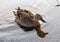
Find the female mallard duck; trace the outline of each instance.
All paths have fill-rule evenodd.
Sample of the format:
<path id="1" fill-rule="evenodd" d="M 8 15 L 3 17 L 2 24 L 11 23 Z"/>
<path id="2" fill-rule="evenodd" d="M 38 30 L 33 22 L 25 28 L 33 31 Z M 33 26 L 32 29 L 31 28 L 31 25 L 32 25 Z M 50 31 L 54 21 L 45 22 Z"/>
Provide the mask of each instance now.
<path id="1" fill-rule="evenodd" d="M 33 13 L 27 10 L 22 9 L 21 10 L 19 6 L 17 10 L 16 8 L 17 11 L 13 11 L 14 14 L 16 19 L 15 20 L 15 21 L 20 27 L 24 29 L 24 31 L 29 31 L 35 29 L 39 37 L 44 38 L 48 33 L 43 32 L 41 29 L 41 25 L 38 21 L 38 20 L 42 20 L 43 22 L 47 22 L 43 20 L 42 16 L 38 14 L 34 15 L 33 14 Z"/>

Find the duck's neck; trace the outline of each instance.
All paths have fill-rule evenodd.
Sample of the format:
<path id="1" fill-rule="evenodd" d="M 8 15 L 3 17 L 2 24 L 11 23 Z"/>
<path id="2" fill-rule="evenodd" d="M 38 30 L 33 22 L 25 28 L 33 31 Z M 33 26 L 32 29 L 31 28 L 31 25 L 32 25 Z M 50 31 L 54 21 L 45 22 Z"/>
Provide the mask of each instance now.
<path id="1" fill-rule="evenodd" d="M 38 19 L 34 17 L 33 19 L 34 21 L 38 21 Z"/>

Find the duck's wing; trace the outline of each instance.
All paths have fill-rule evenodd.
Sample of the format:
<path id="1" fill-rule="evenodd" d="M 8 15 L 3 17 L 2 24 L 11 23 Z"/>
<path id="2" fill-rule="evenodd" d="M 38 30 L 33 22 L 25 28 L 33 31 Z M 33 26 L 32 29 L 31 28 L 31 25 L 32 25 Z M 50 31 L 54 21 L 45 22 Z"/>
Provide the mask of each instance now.
<path id="1" fill-rule="evenodd" d="M 26 12 L 28 16 L 29 15 L 32 19 L 34 16 L 34 15 L 31 11 L 27 10 L 24 10 L 25 14 Z"/>
<path id="2" fill-rule="evenodd" d="M 19 21 L 18 21 L 21 25 L 30 27 L 34 25 L 34 22 L 31 17 L 28 16 L 27 13 L 20 13 L 19 16 Z"/>

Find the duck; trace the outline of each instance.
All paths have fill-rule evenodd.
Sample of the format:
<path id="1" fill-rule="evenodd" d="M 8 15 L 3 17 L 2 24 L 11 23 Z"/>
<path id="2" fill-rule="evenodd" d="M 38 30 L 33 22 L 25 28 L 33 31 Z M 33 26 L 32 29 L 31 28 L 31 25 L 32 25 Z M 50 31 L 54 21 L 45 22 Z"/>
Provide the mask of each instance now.
<path id="1" fill-rule="evenodd" d="M 44 38 L 48 33 L 43 31 L 41 28 L 41 23 L 38 21 L 40 20 L 45 23 L 47 22 L 42 18 L 43 17 L 39 14 L 35 14 L 35 15 L 30 11 L 25 9 L 21 9 L 19 6 L 17 9 L 14 9 L 17 11 L 13 11 L 13 13 L 15 17 L 15 21 L 19 26 L 20 27 L 25 31 L 30 31 L 35 30 L 38 36 L 42 38 Z"/>

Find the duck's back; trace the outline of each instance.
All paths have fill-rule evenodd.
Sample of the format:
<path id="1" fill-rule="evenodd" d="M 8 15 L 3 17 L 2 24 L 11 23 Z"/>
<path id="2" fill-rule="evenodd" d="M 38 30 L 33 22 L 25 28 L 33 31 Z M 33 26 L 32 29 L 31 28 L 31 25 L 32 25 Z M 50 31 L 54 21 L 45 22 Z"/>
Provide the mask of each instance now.
<path id="1" fill-rule="evenodd" d="M 35 22 L 32 18 L 27 15 L 27 13 L 23 13 L 23 12 L 19 14 L 17 15 L 19 15 L 19 19 L 16 20 L 19 24 L 24 26 L 29 27 L 35 26 Z"/>

